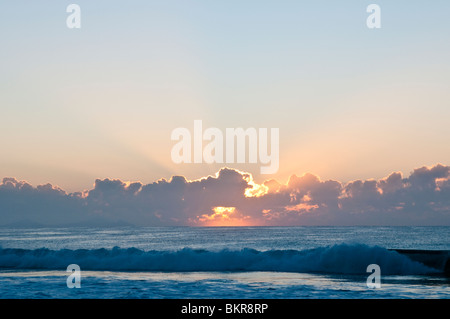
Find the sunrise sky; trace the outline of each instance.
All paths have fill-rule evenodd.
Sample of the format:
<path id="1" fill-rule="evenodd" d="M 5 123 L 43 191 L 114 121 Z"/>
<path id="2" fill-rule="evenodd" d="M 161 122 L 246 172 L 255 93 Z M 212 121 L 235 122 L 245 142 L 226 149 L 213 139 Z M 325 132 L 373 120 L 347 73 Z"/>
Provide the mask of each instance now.
<path id="1" fill-rule="evenodd" d="M 260 184 L 271 178 L 287 185 L 290 176 L 311 173 L 323 180 L 336 180 L 343 184 L 356 180 L 382 179 L 394 172 L 402 172 L 405 177 L 419 167 L 450 164 L 450 36 L 450 1 L 239 1 L 131 1 L 79 1 L 9 1 L 0 3 L 0 105 L 1 113 L 0 138 L 0 178 L 10 177 L 34 186 L 49 183 L 69 193 L 93 189 L 95 180 L 112 179 L 150 183 L 179 174 L 192 181 L 217 173 L 224 166 L 252 174 L 254 181 Z M 279 128 L 280 136 L 279 171 L 272 175 L 260 175 L 260 164 L 174 164 L 171 159 L 171 131 L 178 127 L 193 128 L 194 120 L 202 120 L 204 127 L 229 128 Z M 376 2 L 381 8 L 382 29 L 368 29 L 366 6 Z M 81 6 L 81 29 L 68 29 L 66 8 L 71 2 Z M 203 217 L 232 212 L 223 203 Z"/>

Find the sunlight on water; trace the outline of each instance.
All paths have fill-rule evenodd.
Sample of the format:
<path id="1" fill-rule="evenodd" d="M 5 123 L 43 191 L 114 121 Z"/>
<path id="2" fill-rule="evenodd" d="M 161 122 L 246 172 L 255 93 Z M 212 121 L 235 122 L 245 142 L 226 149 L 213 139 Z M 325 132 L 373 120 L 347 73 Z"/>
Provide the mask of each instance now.
<path id="1" fill-rule="evenodd" d="M 424 277 L 408 277 L 390 276 L 386 277 L 380 289 L 367 289 L 364 276 L 338 276 L 311 274 L 260 272 L 240 272 L 236 273 L 202 272 L 177 273 L 143 272 L 83 271 L 81 289 L 69 289 L 65 287 L 66 273 L 61 271 L 31 271 L 27 272 L 0 272 L 0 284 L 2 288 L 2 298 L 45 298 L 49 297 L 68 298 L 246 298 L 375 298 L 450 298 L 450 289 L 448 279 L 432 279 Z"/>

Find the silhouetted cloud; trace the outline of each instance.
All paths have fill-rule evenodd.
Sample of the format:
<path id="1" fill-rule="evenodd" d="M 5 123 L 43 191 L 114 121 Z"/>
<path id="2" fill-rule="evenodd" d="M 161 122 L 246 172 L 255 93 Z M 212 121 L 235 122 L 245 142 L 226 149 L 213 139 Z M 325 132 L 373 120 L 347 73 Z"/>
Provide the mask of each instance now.
<path id="1" fill-rule="evenodd" d="M 58 187 L 48 184 L 34 187 L 28 183 L 5 177 L 0 185 L 0 225 L 34 223 L 51 226 L 58 225 L 105 225 L 125 223 L 136 225 L 156 226 L 167 225 L 450 225 L 450 167 L 440 164 L 430 167 L 417 168 L 406 178 L 399 172 L 395 172 L 380 180 L 356 180 L 344 184 L 334 180 L 323 181 L 312 173 L 301 176 L 292 175 L 286 185 L 272 179 L 260 184 L 255 183 L 251 174 L 225 167 L 215 175 L 191 181 L 182 176 L 174 176 L 169 180 L 162 179 L 149 184 L 109 179 L 95 181 L 93 189 L 75 193 L 68 193 Z"/>

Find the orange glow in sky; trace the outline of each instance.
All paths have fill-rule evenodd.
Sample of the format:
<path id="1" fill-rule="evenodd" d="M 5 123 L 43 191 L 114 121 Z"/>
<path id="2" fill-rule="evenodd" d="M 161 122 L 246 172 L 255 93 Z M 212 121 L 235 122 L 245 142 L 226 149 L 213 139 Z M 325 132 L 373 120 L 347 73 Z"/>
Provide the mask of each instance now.
<path id="1" fill-rule="evenodd" d="M 198 217 L 198 221 L 204 226 L 251 226 L 250 219 L 249 221 L 250 216 L 240 216 L 237 212 L 236 207 L 222 207 L 213 207 L 212 209 L 213 213 L 209 215 L 208 214 L 204 214 Z"/>

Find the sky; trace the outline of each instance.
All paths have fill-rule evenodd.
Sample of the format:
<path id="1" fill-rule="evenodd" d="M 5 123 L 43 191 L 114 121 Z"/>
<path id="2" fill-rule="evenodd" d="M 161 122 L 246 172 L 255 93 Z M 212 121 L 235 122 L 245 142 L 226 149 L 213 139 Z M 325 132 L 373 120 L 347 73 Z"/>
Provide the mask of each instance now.
<path id="1" fill-rule="evenodd" d="M 320 182 L 331 181 L 340 185 L 335 197 L 345 198 L 343 189 L 357 181 L 372 181 L 378 195 L 382 194 L 381 181 L 400 172 L 405 188 L 410 187 L 409 178 L 422 168 L 445 167 L 450 164 L 450 40 L 450 3 L 446 1 L 365 1 L 355 0 L 333 1 L 190 1 L 19 1 L 3 1 L 0 5 L 0 115 L 0 180 L 7 177 L 0 186 L 29 185 L 39 195 L 38 186 L 47 185 L 63 197 L 84 201 L 105 181 L 115 181 L 121 185 L 152 185 L 163 179 L 171 186 L 174 176 L 183 176 L 188 184 L 210 178 L 219 180 L 222 167 L 228 167 L 239 179 L 259 185 L 271 179 L 287 187 L 294 176 L 315 176 Z M 172 130 L 181 127 L 194 131 L 194 120 L 201 120 L 204 128 L 213 127 L 225 132 L 227 128 L 279 128 L 279 170 L 272 174 L 261 174 L 260 163 L 174 163 L 170 154 L 175 143 L 171 138 Z M 234 203 L 213 203 L 183 220 L 185 224 L 198 224 L 197 214 L 205 225 L 224 215 L 247 214 L 237 199 L 246 195 L 241 192 Z M 282 212 L 322 209 L 320 203 L 311 204 L 311 194 L 282 205 Z M 81 7 L 81 29 L 68 29 L 66 7 L 73 2 Z M 373 2 L 381 7 L 381 29 L 368 29 L 366 7 Z M 433 181 L 435 192 L 443 192 L 442 184 L 448 176 L 443 173 Z M 400 223 L 400 220 L 379 218 L 363 220 L 368 223 Z M 448 216 L 423 218 L 430 223 L 448 222 Z M 253 214 L 250 223 L 268 223 Z M 264 187 L 254 186 L 261 190 L 259 201 L 268 196 Z M 262 205 L 259 211 L 273 211 L 274 207 Z M 305 223 L 325 223 L 325 221 L 304 219 Z M 154 216 L 162 215 L 156 208 L 148 213 Z M 287 218 L 274 223 L 289 223 Z M 25 220 L 28 208 L 22 208 Z"/>

